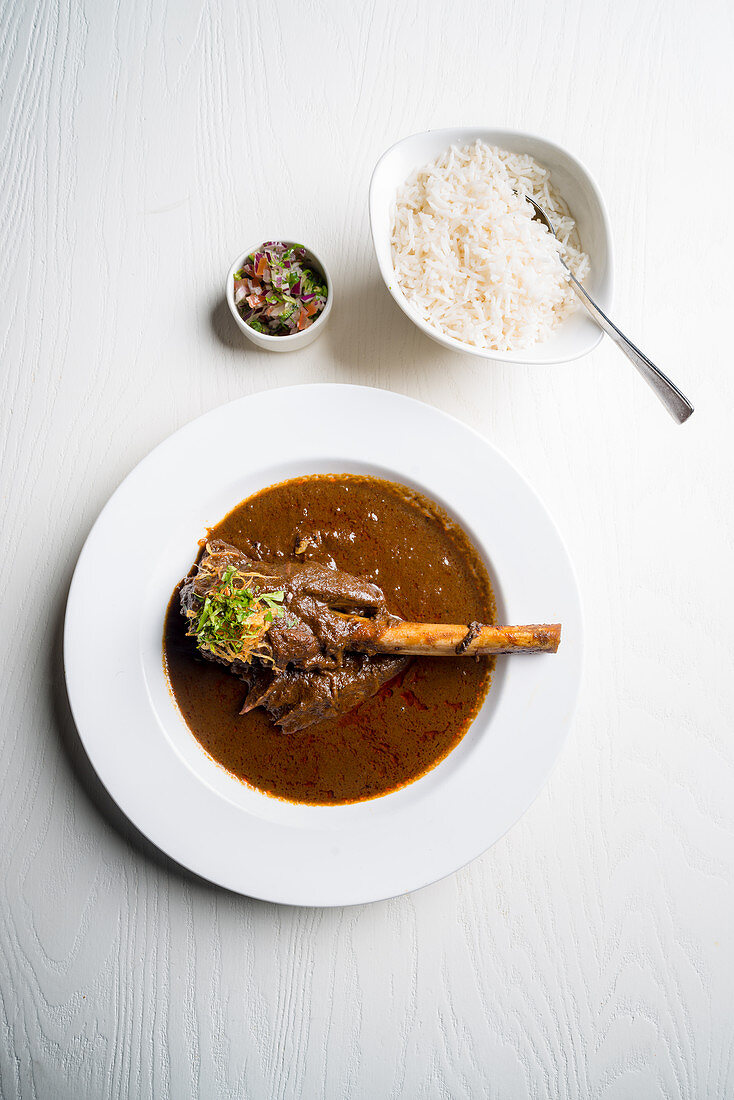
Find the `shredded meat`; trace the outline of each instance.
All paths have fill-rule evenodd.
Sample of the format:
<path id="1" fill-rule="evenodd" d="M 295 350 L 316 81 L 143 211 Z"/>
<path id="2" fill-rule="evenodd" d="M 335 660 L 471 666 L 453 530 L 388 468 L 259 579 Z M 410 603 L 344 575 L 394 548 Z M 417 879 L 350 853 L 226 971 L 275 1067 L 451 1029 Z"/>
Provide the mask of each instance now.
<path id="1" fill-rule="evenodd" d="M 242 677 L 248 680 L 249 688 L 241 713 L 246 713 L 258 706 L 264 706 L 284 733 L 293 733 L 326 719 L 346 713 L 377 692 L 381 686 L 399 673 L 409 663 L 406 658 L 382 655 L 371 657 L 364 654 L 345 653 L 340 667 L 327 670 L 313 668 L 307 671 L 299 668 L 273 669 L 257 664 L 249 665 L 249 675 Z"/>

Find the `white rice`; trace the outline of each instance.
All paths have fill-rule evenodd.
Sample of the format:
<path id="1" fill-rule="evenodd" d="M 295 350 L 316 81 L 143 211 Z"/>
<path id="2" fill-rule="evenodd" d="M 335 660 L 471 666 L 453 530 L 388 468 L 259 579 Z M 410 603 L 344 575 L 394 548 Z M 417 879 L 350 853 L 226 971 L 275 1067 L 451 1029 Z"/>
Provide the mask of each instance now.
<path id="1" fill-rule="evenodd" d="M 521 349 L 544 340 L 578 305 L 558 255 L 562 256 L 575 276 L 582 281 L 589 272 L 589 258 L 581 249 L 575 223 L 561 197 L 550 184 L 550 172 L 528 155 L 510 153 L 477 140 L 472 146 L 452 146 L 433 163 L 415 172 L 398 191 L 392 237 L 392 254 L 397 281 L 409 303 L 425 322 L 448 336 L 477 347 L 505 351 Z M 529 194 L 546 210 L 556 230 L 558 242 L 534 216 L 523 195 Z"/>

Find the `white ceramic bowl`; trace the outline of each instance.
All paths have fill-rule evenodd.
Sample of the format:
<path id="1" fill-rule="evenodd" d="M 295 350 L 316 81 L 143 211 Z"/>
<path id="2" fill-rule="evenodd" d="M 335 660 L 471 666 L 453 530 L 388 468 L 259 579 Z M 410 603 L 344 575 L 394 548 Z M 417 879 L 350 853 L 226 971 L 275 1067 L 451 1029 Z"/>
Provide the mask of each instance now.
<path id="1" fill-rule="evenodd" d="M 308 328 L 287 336 L 276 336 L 258 332 L 243 320 L 234 302 L 234 275 L 242 266 L 250 254 L 260 248 L 263 242 L 257 244 L 239 255 L 230 268 L 227 278 L 226 291 L 226 299 L 233 317 L 238 327 L 251 342 L 263 349 L 278 352 L 285 352 L 300 349 L 312 343 L 322 332 L 330 314 L 333 303 L 333 285 L 326 266 L 314 252 L 304 246 L 306 254 L 306 263 L 319 271 L 324 277 L 328 291 L 326 304 L 323 311 Z M 285 238 L 268 238 L 274 240 L 279 240 L 289 246 L 301 243 Z"/>
<path id="2" fill-rule="evenodd" d="M 379 268 L 388 289 L 399 306 L 421 331 L 443 346 L 483 358 L 512 363 L 551 364 L 573 360 L 590 352 L 600 341 L 602 332 L 580 308 L 557 328 L 548 340 L 523 350 L 512 352 L 491 351 L 475 347 L 445 335 L 426 323 L 406 300 L 395 278 L 391 248 L 391 228 L 397 190 L 414 170 L 429 163 L 452 144 L 468 144 L 477 138 L 515 153 L 527 153 L 551 171 L 553 183 L 566 202 L 577 224 L 582 246 L 589 256 L 591 269 L 584 286 L 605 312 L 611 308 L 613 291 L 612 246 L 608 215 L 598 187 L 586 167 L 567 151 L 546 139 L 516 131 L 464 127 L 428 131 L 404 138 L 385 152 L 377 163 L 371 180 L 369 200 L 372 235 Z"/>

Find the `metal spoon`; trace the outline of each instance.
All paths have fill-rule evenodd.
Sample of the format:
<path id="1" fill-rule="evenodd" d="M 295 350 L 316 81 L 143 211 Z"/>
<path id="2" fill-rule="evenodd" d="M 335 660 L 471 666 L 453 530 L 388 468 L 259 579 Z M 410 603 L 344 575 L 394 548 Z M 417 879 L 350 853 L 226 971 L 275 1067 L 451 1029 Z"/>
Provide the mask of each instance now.
<path id="1" fill-rule="evenodd" d="M 656 394 L 672 416 L 680 423 L 685 422 L 694 410 L 693 406 L 669 378 L 661 371 L 618 329 L 593 300 L 561 259 L 574 290 L 592 318 L 601 329 L 608 334 L 615 343 L 631 361 Z M 555 237 L 555 230 L 547 214 L 527 193 L 525 197 L 535 210 L 537 219 L 541 221 Z"/>

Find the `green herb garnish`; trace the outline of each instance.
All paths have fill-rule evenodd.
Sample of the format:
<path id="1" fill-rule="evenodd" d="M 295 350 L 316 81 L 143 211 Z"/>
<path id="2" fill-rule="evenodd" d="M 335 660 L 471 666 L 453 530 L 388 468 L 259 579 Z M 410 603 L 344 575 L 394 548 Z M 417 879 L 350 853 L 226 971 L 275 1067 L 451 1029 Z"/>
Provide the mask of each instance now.
<path id="1" fill-rule="evenodd" d="M 261 592 L 254 582 L 263 576 L 255 573 L 240 573 L 232 566 L 227 566 L 220 576 L 200 570 L 199 578 L 209 585 L 205 595 L 197 595 L 200 606 L 187 612 L 189 620 L 187 634 L 195 638 L 198 648 L 219 659 L 227 661 L 238 659 L 247 663 L 256 658 L 266 660 L 272 659 L 269 646 L 264 637 L 274 618 L 283 615 L 284 591 Z"/>

